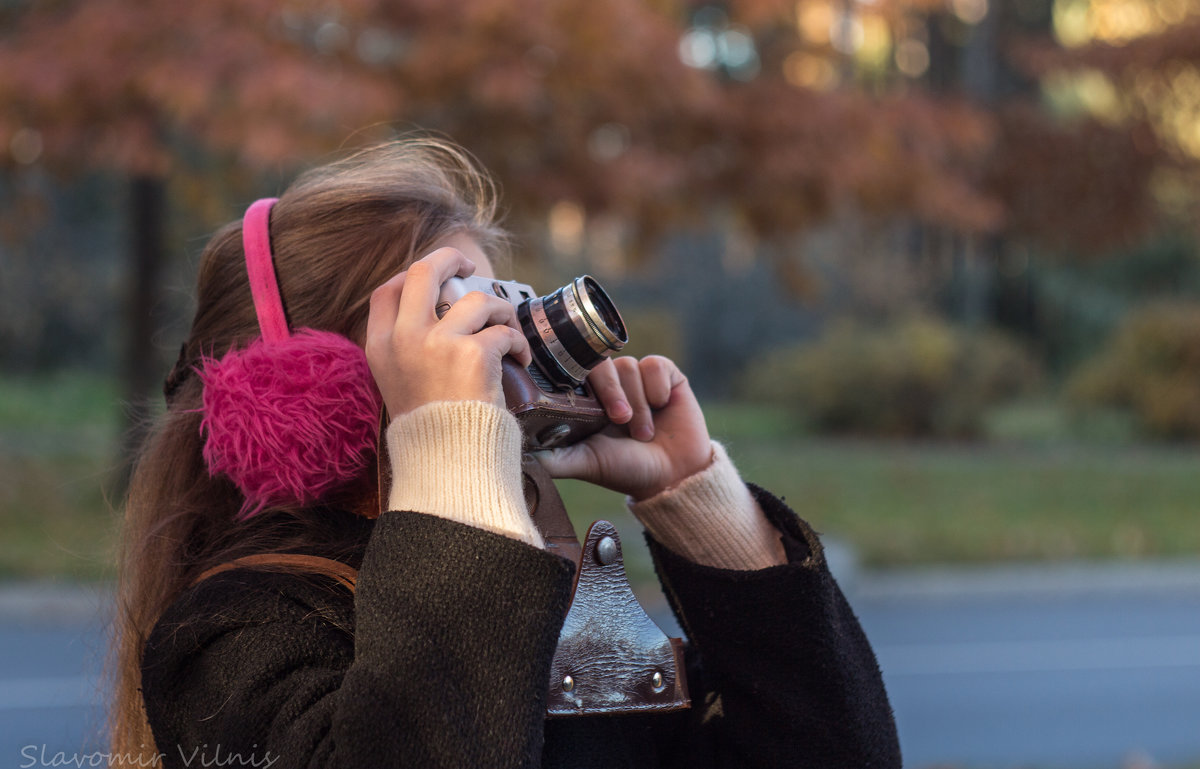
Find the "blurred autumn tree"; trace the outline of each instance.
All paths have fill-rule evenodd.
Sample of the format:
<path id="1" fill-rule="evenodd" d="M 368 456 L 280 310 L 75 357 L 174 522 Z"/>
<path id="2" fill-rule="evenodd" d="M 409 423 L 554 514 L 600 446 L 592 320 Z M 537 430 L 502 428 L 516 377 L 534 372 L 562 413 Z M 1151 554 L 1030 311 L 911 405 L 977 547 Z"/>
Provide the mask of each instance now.
<path id="1" fill-rule="evenodd" d="M 285 173 L 337 147 L 386 137 L 394 126 L 417 126 L 449 134 L 473 150 L 498 175 L 517 218 L 543 216 L 550 205 L 566 200 L 588 212 L 610 211 L 651 231 L 720 206 L 736 210 L 762 234 L 797 229 L 850 199 L 870 210 L 901 210 L 964 227 L 988 227 L 997 221 L 997 209 L 971 184 L 971 160 L 987 137 L 980 116 L 921 97 L 879 100 L 853 91 L 832 92 L 805 87 L 788 73 L 797 38 L 794 3 L 742 0 L 707 13 L 682 0 L 461 0 L 453 3 L 422 0 L 210 0 L 187 4 L 169 0 L 46 0 L 4 4 L 0 38 L 0 143 L 9 169 L 30 165 L 68 174 L 91 168 L 112 169 L 128 178 L 131 294 L 126 376 L 130 394 L 150 392 L 162 366 L 150 352 L 150 319 L 164 256 L 168 182 L 189 170 L 184 158 L 200 153 L 212 163 Z M 696 58 L 703 41 L 687 30 L 700 29 L 728 60 L 719 68 Z"/>
<path id="2" fill-rule="evenodd" d="M 792 54 L 788 63 L 807 86 L 832 89 L 852 80 L 860 89 L 903 95 L 904 104 L 915 104 L 914 92 L 961 99 L 963 111 L 976 120 L 981 137 L 967 147 L 973 154 L 954 163 L 958 181 L 968 181 L 975 198 L 993 206 L 989 228 L 976 217 L 959 231 L 1001 235 L 1007 240 L 1086 256 L 1133 243 L 1158 223 L 1161 206 L 1159 175 L 1164 169 L 1195 165 L 1200 151 L 1182 156 L 1163 144 L 1145 110 L 1097 108 L 1096 89 L 1116 91 L 1090 63 L 1102 51 L 1127 78 L 1174 78 L 1178 72 L 1180 43 L 1197 39 L 1193 18 L 1200 6 L 1195 0 L 884 0 L 868 3 L 806 0 L 798 4 L 798 24 L 808 45 Z M 932 194 L 954 193 L 953 185 L 931 184 Z M 1193 110 L 1200 109 L 1200 93 L 1183 95 Z M 911 131 L 928 137 L 930 128 L 917 122 Z M 1126 25 L 1125 18 L 1146 19 L 1144 24 Z M 926 112 L 899 122 L 910 126 Z M 947 126 L 944 110 L 935 118 Z M 943 152 L 946 142 L 931 142 Z"/>
<path id="3" fill-rule="evenodd" d="M 898 268 L 913 273 L 923 265 L 954 264 L 954 312 L 960 319 L 975 322 L 1002 321 L 1030 335 L 1046 333 L 1029 265 L 1033 261 L 1097 261 L 1170 229 L 1194 240 L 1200 154 L 1195 127 L 1200 124 L 1200 78 L 1195 67 L 1200 1 L 1185 0 L 878 0 L 871 3 L 805 0 L 797 5 L 797 23 L 803 43 L 785 60 L 785 74 L 811 88 L 879 93 L 909 106 L 936 95 L 943 105 L 956 98 L 981 135 L 952 165 L 956 180 L 970 185 L 974 200 L 992 206 L 992 227 L 925 216 Z M 919 125 L 912 132 L 928 136 L 920 111 L 904 125 Z M 953 184 L 924 184 L 932 192 L 953 194 Z M 876 260 L 865 260 L 876 273 L 887 274 Z M 944 106 L 935 116 L 944 126 L 949 118 Z M 946 142 L 932 144 L 945 152 Z"/>
<path id="4" fill-rule="evenodd" d="M 1026 76 L 1038 83 L 1038 104 L 1022 103 L 999 115 L 1004 132 L 1013 137 L 993 167 L 992 178 L 1009 210 L 1010 231 L 1069 249 L 1081 256 L 1104 254 L 1114 246 L 1128 246 L 1155 226 L 1175 226 L 1193 232 L 1200 166 L 1200 146 L 1195 129 L 1200 100 L 1200 1 L 1184 0 L 1056 0 L 1046 36 L 1013 41 L 1009 55 Z"/>
<path id="5" fill-rule="evenodd" d="M 1138 47 L 1065 53 L 1050 37 L 1054 12 L 1087 0 L 909 0 L 463 0 L 11 0 L 0 5 L 0 151 L 0 161 L 12 172 L 36 167 L 63 174 L 103 168 L 129 179 L 131 296 L 126 377 L 130 394 L 150 392 L 162 366 L 150 353 L 150 314 L 167 248 L 163 231 L 171 184 L 209 165 L 240 172 L 250 188 L 257 172 L 282 177 L 340 147 L 382 139 L 411 126 L 447 133 L 470 148 L 500 179 L 516 225 L 540 221 L 564 203 L 584 215 L 611 213 L 644 237 L 722 212 L 765 241 L 786 237 L 847 207 L 872 218 L 899 215 L 949 231 L 1089 244 L 1126 238 L 1147 225 L 1150 177 L 1174 158 L 1151 111 L 1141 101 L 1162 89 L 1126 66 L 1135 62 L 1175 83 L 1170 29 L 1146 42 L 1158 59 Z M 1065 121 L 1039 107 L 1040 83 L 1079 66 L 1097 72 L 1127 97 L 1120 121 L 1090 112 Z M 213 220 L 231 215 L 217 194 L 186 204 L 214 206 Z M 1194 0 L 1104 0 L 1174 8 Z"/>

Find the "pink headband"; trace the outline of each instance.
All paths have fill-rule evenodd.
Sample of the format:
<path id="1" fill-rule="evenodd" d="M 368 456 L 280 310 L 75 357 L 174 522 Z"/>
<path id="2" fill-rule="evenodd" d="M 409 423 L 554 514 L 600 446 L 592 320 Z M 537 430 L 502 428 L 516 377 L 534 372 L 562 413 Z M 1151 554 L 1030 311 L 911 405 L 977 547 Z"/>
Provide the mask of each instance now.
<path id="1" fill-rule="evenodd" d="M 269 216 L 277 198 L 265 198 L 255 201 L 247 210 L 243 219 L 243 245 L 249 282 L 262 336 L 269 342 L 278 342 L 287 338 L 290 334 L 283 307 L 273 262 L 269 230 Z"/>

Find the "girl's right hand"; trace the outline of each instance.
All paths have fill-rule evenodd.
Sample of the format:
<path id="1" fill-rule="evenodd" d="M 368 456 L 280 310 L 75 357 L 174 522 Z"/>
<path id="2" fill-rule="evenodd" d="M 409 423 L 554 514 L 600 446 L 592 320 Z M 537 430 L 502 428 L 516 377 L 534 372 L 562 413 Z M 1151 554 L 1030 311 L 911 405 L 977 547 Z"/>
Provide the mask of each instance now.
<path id="1" fill-rule="evenodd" d="M 427 255 L 372 292 L 364 349 L 373 375 L 392 418 L 431 402 L 450 400 L 480 400 L 504 407 L 504 398 L 501 383 L 501 359 L 510 354 L 525 367 L 532 362 L 529 344 L 520 330 L 514 307 L 504 299 L 473 291 L 454 303 L 440 320 L 435 311 L 442 284 L 451 277 L 472 275 L 476 266 L 457 249 L 444 246 Z"/>

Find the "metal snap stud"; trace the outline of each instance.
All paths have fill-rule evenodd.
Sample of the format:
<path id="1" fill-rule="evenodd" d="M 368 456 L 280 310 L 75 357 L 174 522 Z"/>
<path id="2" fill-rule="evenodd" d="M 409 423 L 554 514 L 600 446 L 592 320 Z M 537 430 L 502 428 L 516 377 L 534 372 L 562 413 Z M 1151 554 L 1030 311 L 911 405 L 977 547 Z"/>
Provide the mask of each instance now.
<path id="1" fill-rule="evenodd" d="M 575 682 L 572 676 L 568 675 L 563 677 L 562 686 L 563 691 L 568 692 L 572 691 L 575 685 Z"/>
<path id="2" fill-rule="evenodd" d="M 564 423 L 561 423 L 548 427 L 542 430 L 537 437 L 538 441 L 543 447 L 552 448 L 558 445 L 570 435 L 571 431 L 571 425 Z"/>
<path id="3" fill-rule="evenodd" d="M 655 691 L 662 691 L 665 683 L 663 675 L 660 671 L 655 671 L 652 676 L 651 682 Z"/>
<path id="4" fill-rule="evenodd" d="M 596 557 L 600 564 L 606 566 L 615 562 L 618 554 L 618 546 L 613 538 L 606 536 L 601 539 L 597 544 L 596 549 Z"/>

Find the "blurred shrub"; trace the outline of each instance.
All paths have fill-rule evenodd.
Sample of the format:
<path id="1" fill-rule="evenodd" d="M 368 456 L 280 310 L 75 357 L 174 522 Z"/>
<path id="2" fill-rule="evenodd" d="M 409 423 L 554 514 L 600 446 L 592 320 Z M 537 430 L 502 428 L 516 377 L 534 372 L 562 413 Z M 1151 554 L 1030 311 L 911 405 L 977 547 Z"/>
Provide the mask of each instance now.
<path id="1" fill-rule="evenodd" d="M 629 309 L 621 308 L 621 314 L 630 340 L 620 354 L 641 357 L 652 354 L 663 355 L 670 358 L 685 371 L 687 371 L 686 350 L 685 341 L 678 318 L 670 311 L 634 307 Z"/>
<path id="2" fill-rule="evenodd" d="M 1146 434 L 1162 438 L 1192 439 L 1200 437 L 1200 305 L 1187 303 L 1155 303 L 1128 314 L 1112 337 L 1106 350 L 1081 366 L 1068 382 L 1066 392 L 1069 403 L 1078 408 L 1114 407 L 1132 410 Z"/>
<path id="3" fill-rule="evenodd" d="M 816 343 L 774 351 L 751 367 L 746 378 L 746 393 L 750 398 L 799 411 L 815 431 L 895 436 L 971 437 L 979 434 L 985 412 L 992 405 L 1028 390 L 1040 379 L 1040 368 L 1019 345 L 996 332 L 972 333 L 931 317 L 913 317 L 884 328 L 870 328 L 850 322 L 835 323 Z"/>

